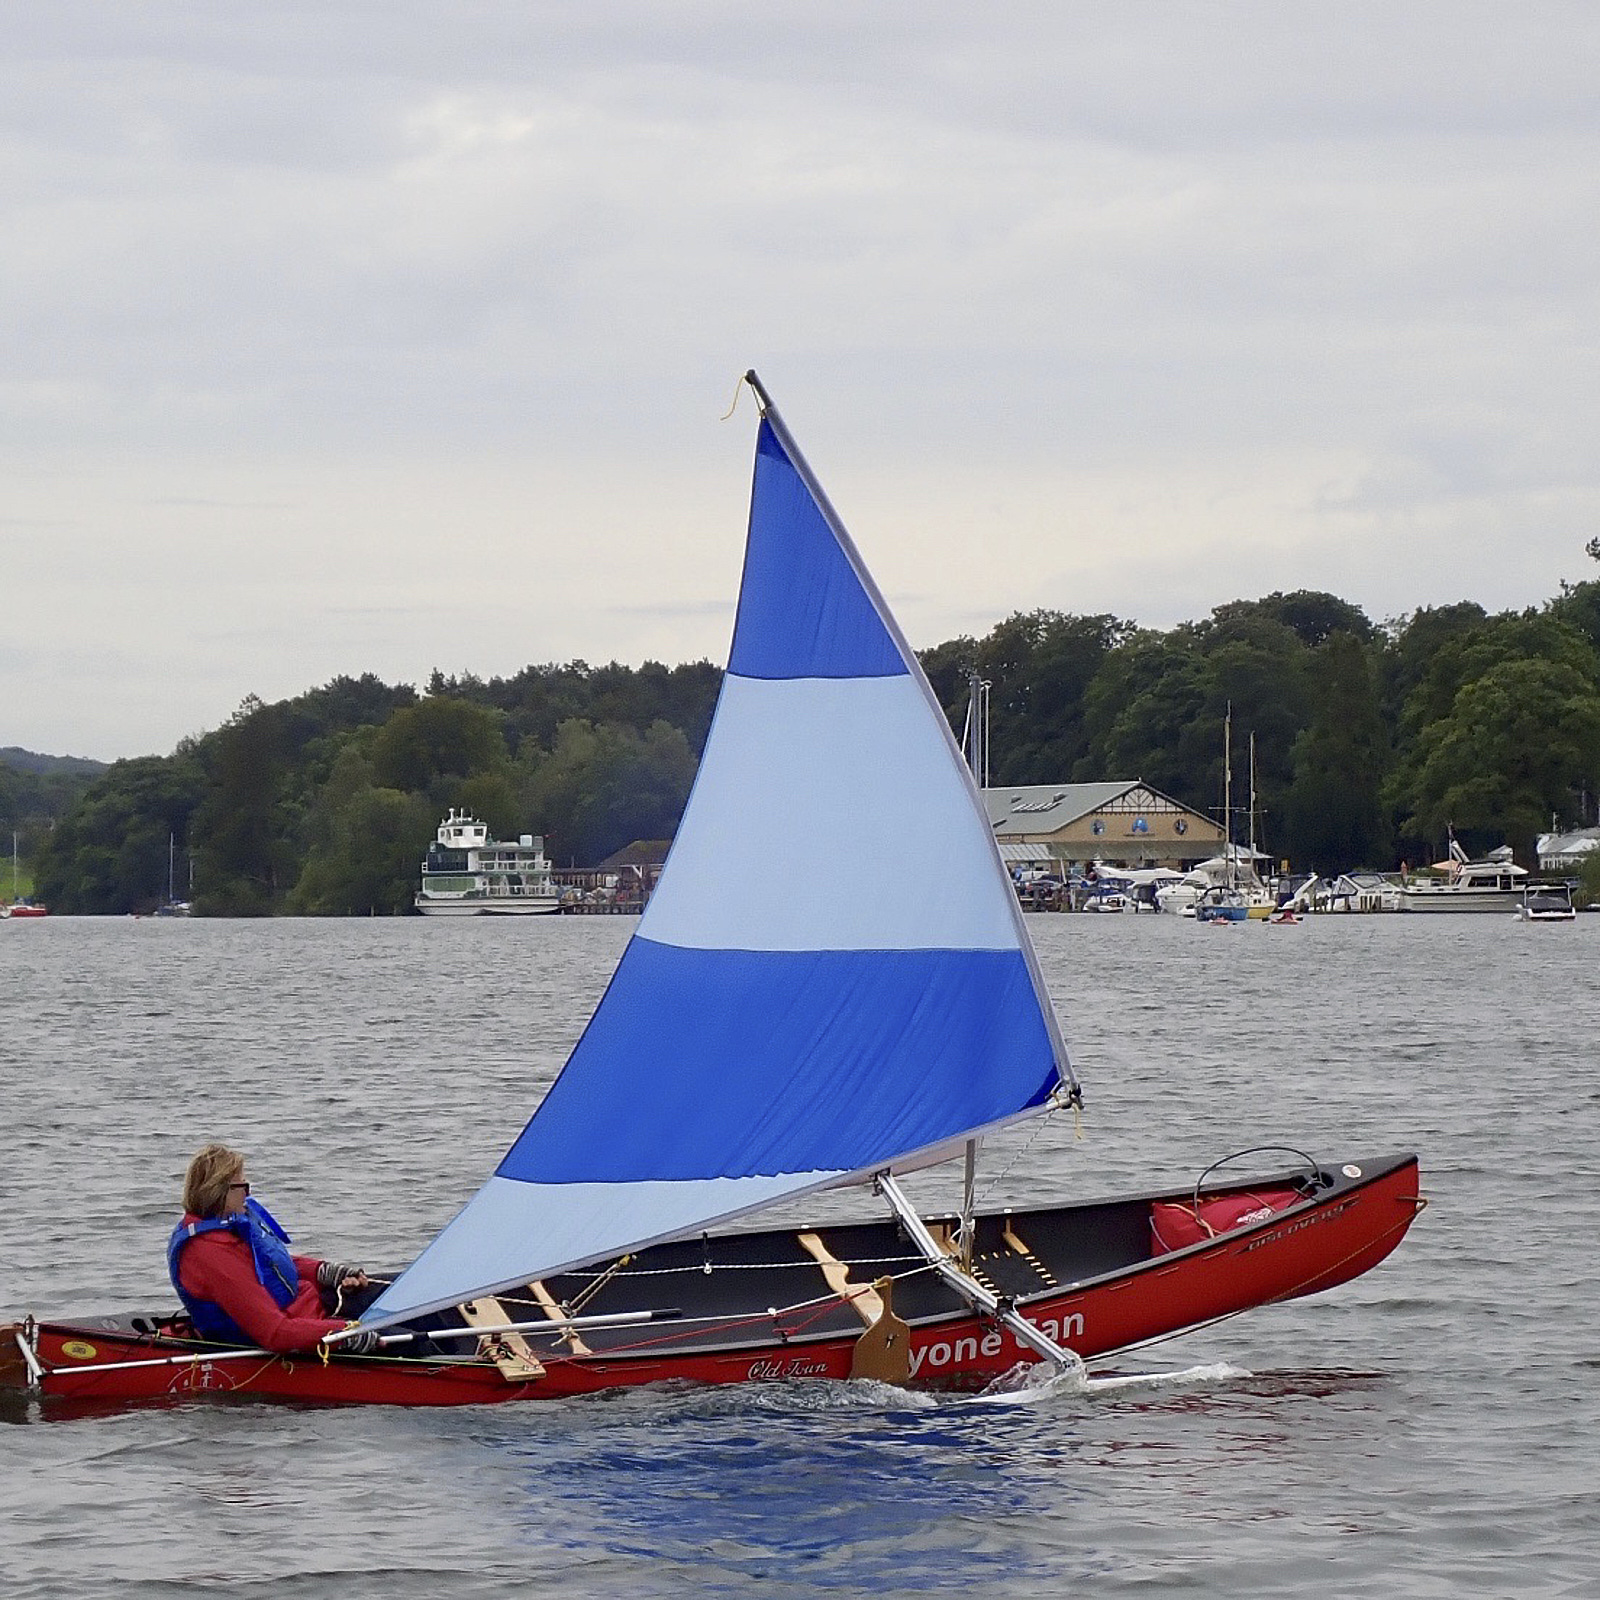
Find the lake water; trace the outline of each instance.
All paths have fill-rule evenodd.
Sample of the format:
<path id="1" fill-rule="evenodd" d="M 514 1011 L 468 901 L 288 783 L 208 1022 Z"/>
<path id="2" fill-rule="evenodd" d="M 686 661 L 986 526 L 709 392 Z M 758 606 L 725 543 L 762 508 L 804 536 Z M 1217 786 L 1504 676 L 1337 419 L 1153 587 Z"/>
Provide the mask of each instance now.
<path id="1" fill-rule="evenodd" d="M 1177 918 L 1051 916 L 1029 919 L 1090 1101 L 1082 1142 L 1064 1117 L 1014 1132 L 985 1151 L 991 1201 L 1185 1183 L 1220 1155 L 1276 1142 L 1335 1161 L 1417 1148 L 1431 1204 L 1398 1252 L 1373 1274 L 1321 1298 L 1255 1312 L 1120 1361 L 1147 1383 L 1002 1407 L 839 1384 L 641 1391 L 600 1400 L 458 1411 L 322 1410 L 208 1402 L 55 1423 L 36 1404 L 0 1407 L 0 1591 L 9 1596 L 667 1597 L 964 1594 L 1319 1597 L 1600 1596 L 1600 1187 L 1597 1166 L 1600 915 L 1565 926 L 1524 926 L 1507 917 L 1364 917 L 1209 929 Z M 256 1188 L 311 1252 L 376 1264 L 408 1259 L 495 1164 L 575 1038 L 634 922 L 600 919 L 187 922 L 57 919 L 0 925 L 0 1316 L 166 1307 L 163 1245 L 188 1155 L 211 1137 L 248 1150 Z M 857 1194 L 808 1205 L 809 1216 L 858 1214 L 874 1202 Z M 953 1204 L 956 1181 L 924 1176 L 915 1190 L 924 1203 Z"/>

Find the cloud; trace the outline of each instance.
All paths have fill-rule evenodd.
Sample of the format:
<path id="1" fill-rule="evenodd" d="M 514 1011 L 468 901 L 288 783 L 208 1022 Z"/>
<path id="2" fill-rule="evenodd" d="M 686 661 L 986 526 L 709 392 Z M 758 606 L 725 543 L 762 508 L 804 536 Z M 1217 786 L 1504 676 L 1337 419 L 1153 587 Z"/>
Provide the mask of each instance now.
<path id="1" fill-rule="evenodd" d="M 136 679 L 158 616 L 166 686 L 0 675 L 0 741 L 132 753 L 221 720 L 245 691 L 288 694 L 341 670 L 421 677 L 436 663 L 488 674 L 559 654 L 673 661 L 721 653 L 743 519 L 750 411 L 719 427 L 737 373 L 758 366 L 920 644 L 1041 604 L 1172 621 L 1269 588 L 1329 587 L 1380 615 L 1468 592 L 1492 606 L 1536 602 L 1574 570 L 1595 521 L 1596 118 L 1590 71 L 1600 15 L 1556 0 L 1507 11 L 1473 1 L 1369 9 L 1227 0 L 1193 6 L 819 4 L 757 11 L 722 0 L 677 5 L 264 4 L 243 8 L 66 0 L 19 15 L 0 74 L 0 472 L 0 521 L 17 639 L 41 663 L 62 626 L 116 645 Z"/>

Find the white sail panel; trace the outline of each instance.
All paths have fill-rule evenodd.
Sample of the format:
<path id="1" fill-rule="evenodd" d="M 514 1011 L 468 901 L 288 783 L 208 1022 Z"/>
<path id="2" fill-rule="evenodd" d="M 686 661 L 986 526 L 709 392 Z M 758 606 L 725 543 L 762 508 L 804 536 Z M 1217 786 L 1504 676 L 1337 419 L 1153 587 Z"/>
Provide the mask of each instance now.
<path id="1" fill-rule="evenodd" d="M 746 950 L 1017 949 L 1019 940 L 1010 885 L 994 868 L 988 827 L 974 806 L 965 774 L 951 763 L 922 689 L 910 675 L 845 679 L 750 679 L 728 674 L 690 807 L 640 928 L 641 936 L 681 946 Z"/>
<path id="2" fill-rule="evenodd" d="M 821 1173 L 775 1177 L 671 1182 L 537 1184 L 493 1176 L 363 1321 L 391 1321 L 452 1305 L 461 1299 L 461 1284 L 478 1285 L 474 1293 L 494 1293 L 529 1282 L 529 1259 L 538 1260 L 540 1277 L 592 1262 L 619 1249 L 619 1239 L 633 1249 L 695 1230 L 706 1216 L 735 1217 L 838 1179 L 838 1174 Z"/>

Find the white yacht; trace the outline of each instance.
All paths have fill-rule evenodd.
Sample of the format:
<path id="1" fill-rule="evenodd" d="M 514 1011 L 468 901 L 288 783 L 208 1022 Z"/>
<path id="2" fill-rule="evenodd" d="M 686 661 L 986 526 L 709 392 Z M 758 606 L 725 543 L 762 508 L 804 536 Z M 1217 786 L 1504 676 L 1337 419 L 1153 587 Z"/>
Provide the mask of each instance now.
<path id="1" fill-rule="evenodd" d="M 541 836 L 522 835 L 517 843 L 489 839 L 487 826 L 466 812 L 452 809 L 442 823 L 422 865 L 421 887 L 415 898 L 416 909 L 424 915 L 528 915 L 556 913 L 562 909 L 564 890 L 554 881 Z"/>
<path id="2" fill-rule="evenodd" d="M 1458 843 L 1452 838 L 1450 848 L 1449 875 L 1443 883 L 1406 884 L 1399 890 L 1399 909 L 1406 911 L 1445 912 L 1516 912 L 1521 904 L 1523 888 L 1530 873 L 1514 863 L 1510 846 L 1502 846 L 1477 861 L 1468 859 Z"/>

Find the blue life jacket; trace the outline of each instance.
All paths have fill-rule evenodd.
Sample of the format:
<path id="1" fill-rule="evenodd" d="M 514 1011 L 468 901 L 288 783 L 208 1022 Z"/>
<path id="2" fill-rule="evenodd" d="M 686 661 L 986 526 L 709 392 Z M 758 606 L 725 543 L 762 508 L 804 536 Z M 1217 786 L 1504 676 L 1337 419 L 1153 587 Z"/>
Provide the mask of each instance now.
<path id="1" fill-rule="evenodd" d="M 246 1345 L 252 1342 L 220 1306 L 190 1294 L 180 1282 L 180 1253 L 190 1240 L 204 1233 L 227 1229 L 249 1243 L 257 1278 L 281 1308 L 287 1308 L 300 1289 L 298 1272 L 288 1247 L 291 1238 L 260 1201 L 247 1197 L 244 1210 L 227 1217 L 178 1223 L 170 1237 L 167 1249 L 169 1272 L 174 1286 L 201 1338 L 217 1342 Z"/>

